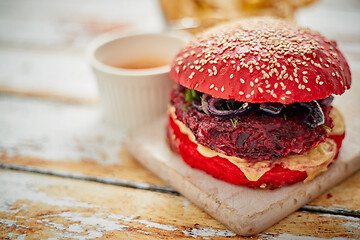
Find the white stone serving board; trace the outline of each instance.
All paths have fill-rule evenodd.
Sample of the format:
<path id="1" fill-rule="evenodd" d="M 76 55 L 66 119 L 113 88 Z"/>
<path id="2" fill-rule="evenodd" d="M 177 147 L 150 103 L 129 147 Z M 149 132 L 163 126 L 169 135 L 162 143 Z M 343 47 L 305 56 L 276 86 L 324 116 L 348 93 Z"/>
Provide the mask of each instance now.
<path id="1" fill-rule="evenodd" d="M 164 117 L 147 126 L 136 130 L 131 133 L 128 140 L 128 148 L 137 160 L 191 201 L 233 231 L 240 235 L 253 235 L 266 229 L 290 214 L 355 172 L 360 168 L 360 94 L 360 81 L 353 81 L 352 89 L 345 96 L 337 97 L 335 103 L 344 115 L 346 126 L 346 135 L 338 159 L 330 166 L 328 170 L 309 182 L 305 183 L 300 183 L 275 190 L 268 190 L 260 189 L 256 190 L 234 185 L 215 179 L 201 171 L 191 168 L 176 154 L 169 149 L 166 140 L 166 118 Z"/>

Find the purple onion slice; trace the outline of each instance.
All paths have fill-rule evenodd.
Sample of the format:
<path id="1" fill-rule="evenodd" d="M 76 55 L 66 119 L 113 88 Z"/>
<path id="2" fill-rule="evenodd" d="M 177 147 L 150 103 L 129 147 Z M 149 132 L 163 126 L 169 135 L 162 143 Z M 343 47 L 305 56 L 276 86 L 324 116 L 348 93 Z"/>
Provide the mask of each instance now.
<path id="1" fill-rule="evenodd" d="M 202 103 L 202 101 L 194 100 L 192 100 L 192 105 L 197 111 L 202 112 L 203 112 Z"/>
<path id="2" fill-rule="evenodd" d="M 314 128 L 323 124 L 324 124 L 325 120 L 324 114 L 320 105 L 316 100 L 314 100 L 310 102 L 301 102 L 300 105 L 307 108 L 308 109 L 308 113 L 305 115 L 304 122 L 312 128 Z"/>
<path id="3" fill-rule="evenodd" d="M 329 106 L 332 102 L 334 98 L 334 96 L 332 95 L 328 96 L 327 98 L 318 100 L 317 101 L 320 105 L 324 105 Z"/>
<path id="4" fill-rule="evenodd" d="M 227 100 L 218 98 L 214 98 L 212 97 L 208 99 L 207 104 L 207 109 L 210 114 L 217 117 L 231 117 L 241 115 L 247 112 L 251 109 L 252 109 L 252 104 L 250 104 L 246 102 L 240 102 L 232 100 Z"/>
<path id="5" fill-rule="evenodd" d="M 259 108 L 262 111 L 268 114 L 273 115 L 279 115 L 283 108 L 283 104 L 279 103 L 275 103 L 265 102 L 267 103 L 262 103 Z"/>

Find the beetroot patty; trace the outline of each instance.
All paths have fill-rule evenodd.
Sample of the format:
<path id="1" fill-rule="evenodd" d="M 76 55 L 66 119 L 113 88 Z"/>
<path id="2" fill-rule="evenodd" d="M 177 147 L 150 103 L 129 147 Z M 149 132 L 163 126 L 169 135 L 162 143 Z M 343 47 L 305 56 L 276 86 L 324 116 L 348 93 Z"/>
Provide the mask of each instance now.
<path id="1" fill-rule="evenodd" d="M 230 156 L 234 156 L 246 159 L 249 161 L 273 160 L 293 154 L 300 154 L 313 148 L 326 139 L 327 132 L 324 126 L 319 126 L 313 129 L 303 122 L 305 112 L 300 109 L 293 110 L 289 107 L 285 115 L 269 116 L 262 114 L 257 111 L 252 111 L 242 116 L 238 116 L 230 119 L 210 116 L 198 111 L 186 102 L 184 98 L 184 88 L 178 87 L 171 92 L 171 103 L 175 108 L 175 113 L 178 119 L 188 126 L 194 134 L 197 142 L 211 149 Z M 332 120 L 328 115 L 332 107 L 322 106 L 325 118 L 325 125 L 331 128 L 333 127 Z"/>

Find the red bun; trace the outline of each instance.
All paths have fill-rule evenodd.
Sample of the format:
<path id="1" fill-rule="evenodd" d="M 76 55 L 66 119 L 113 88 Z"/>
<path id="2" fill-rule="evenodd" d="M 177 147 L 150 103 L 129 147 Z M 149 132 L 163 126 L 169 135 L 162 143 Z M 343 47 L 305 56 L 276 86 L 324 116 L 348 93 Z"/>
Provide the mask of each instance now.
<path id="1" fill-rule="evenodd" d="M 344 57 L 337 48 L 336 43 L 325 38 L 318 33 L 283 20 L 268 18 L 254 18 L 226 24 L 210 29 L 194 39 L 178 54 L 173 63 L 170 75 L 174 81 L 185 87 L 198 90 L 218 98 L 233 99 L 244 102 L 280 102 L 286 104 L 297 102 L 306 102 L 327 97 L 332 94 L 342 94 L 345 90 L 350 88 L 351 78 L 349 67 Z"/>

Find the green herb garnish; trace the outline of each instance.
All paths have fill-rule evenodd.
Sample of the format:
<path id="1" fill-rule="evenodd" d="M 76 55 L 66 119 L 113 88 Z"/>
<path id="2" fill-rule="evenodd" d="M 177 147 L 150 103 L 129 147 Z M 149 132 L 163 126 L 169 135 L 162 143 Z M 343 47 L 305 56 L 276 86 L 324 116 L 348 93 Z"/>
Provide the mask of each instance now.
<path id="1" fill-rule="evenodd" d="M 333 131 L 331 130 L 333 129 L 328 126 L 324 124 L 322 125 L 324 129 L 328 131 Z"/>
<path id="2" fill-rule="evenodd" d="M 283 118 L 286 122 L 287 119 L 287 116 L 284 112 L 283 117 Z"/>
<path id="3" fill-rule="evenodd" d="M 231 119 L 230 117 L 230 122 L 231 122 L 233 127 L 236 128 L 238 120 L 236 119 Z"/>
<path id="4" fill-rule="evenodd" d="M 201 101 L 200 96 L 199 96 L 197 91 L 193 89 L 186 89 L 185 92 L 184 98 L 186 102 L 190 103 L 195 100 L 196 101 L 200 101 L 200 99 Z"/>

